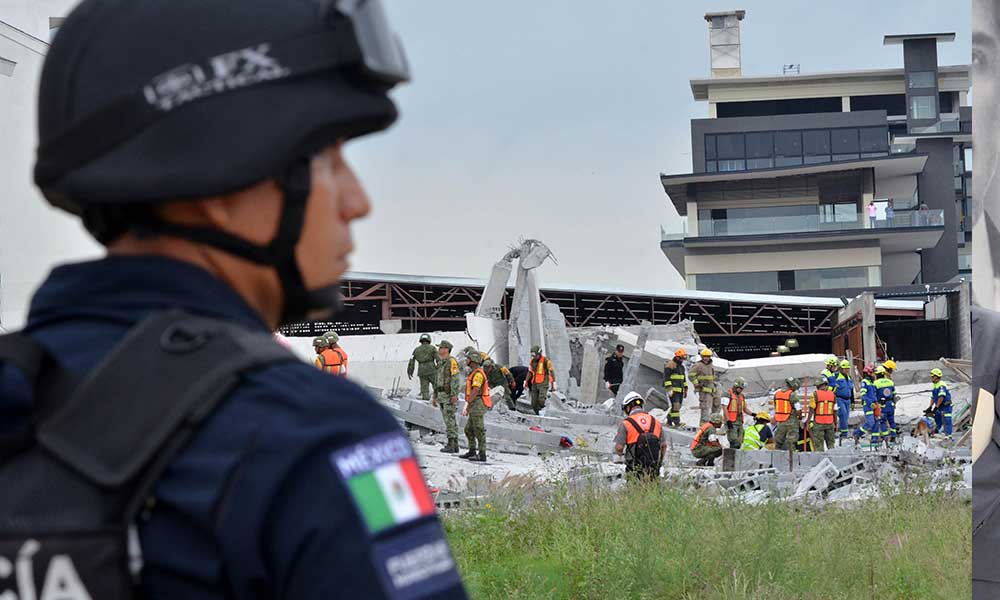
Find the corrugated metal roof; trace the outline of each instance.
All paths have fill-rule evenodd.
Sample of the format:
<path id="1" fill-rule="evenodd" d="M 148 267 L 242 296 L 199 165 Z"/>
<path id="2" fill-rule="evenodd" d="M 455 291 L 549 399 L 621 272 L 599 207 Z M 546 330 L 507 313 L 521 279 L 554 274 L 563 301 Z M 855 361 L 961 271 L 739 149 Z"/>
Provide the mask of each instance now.
<path id="1" fill-rule="evenodd" d="M 837 298 L 722 292 L 662 288 L 658 289 L 627 288 L 577 285 L 576 284 L 543 284 L 542 291 L 612 294 L 630 296 L 660 296 L 696 300 L 738 301 L 753 304 L 777 304 L 785 306 L 793 306 L 831 308 L 839 308 L 843 306 L 843 302 Z M 349 272 L 344 275 L 344 279 L 355 281 L 400 283 L 451 286 L 486 287 L 486 279 L 363 272 Z M 902 310 L 923 310 L 924 301 L 891 300 L 876 299 L 876 308 Z M 507 287 L 513 287 L 510 282 Z"/>

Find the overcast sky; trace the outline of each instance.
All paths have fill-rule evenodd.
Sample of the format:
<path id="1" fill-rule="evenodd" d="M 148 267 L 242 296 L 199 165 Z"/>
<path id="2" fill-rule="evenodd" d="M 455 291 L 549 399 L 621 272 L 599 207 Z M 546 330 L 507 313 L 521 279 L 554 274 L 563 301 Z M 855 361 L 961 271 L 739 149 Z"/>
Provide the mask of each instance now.
<path id="1" fill-rule="evenodd" d="M 783 63 L 800 63 L 802 72 L 902 67 L 902 46 L 882 46 L 883 34 L 955 31 L 956 42 L 939 46 L 941 64 L 966 64 L 971 61 L 969 2 L 844 0 L 817 2 L 794 0 L 747 0 L 731 3 L 654 0 L 514 0 L 498 3 L 461 0 L 387 0 L 389 16 L 405 45 L 415 79 L 394 93 L 403 116 L 389 132 L 354 142 L 348 151 L 373 200 L 373 214 L 357 228 L 353 270 L 486 278 L 492 265 L 520 236 L 540 238 L 551 247 L 560 264 L 541 269 L 542 282 L 645 288 L 683 287 L 683 282 L 659 249 L 660 224 L 677 231 L 678 218 L 659 184 L 657 174 L 691 172 L 689 119 L 707 117 L 707 102 L 693 101 L 688 80 L 709 76 L 706 12 L 742 8 L 748 12 L 741 25 L 743 75 L 779 75 Z"/>

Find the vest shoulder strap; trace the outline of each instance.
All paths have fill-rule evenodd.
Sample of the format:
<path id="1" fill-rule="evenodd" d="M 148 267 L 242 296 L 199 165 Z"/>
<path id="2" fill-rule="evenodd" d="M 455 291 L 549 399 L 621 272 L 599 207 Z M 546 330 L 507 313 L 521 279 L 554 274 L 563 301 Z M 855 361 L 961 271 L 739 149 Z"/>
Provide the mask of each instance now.
<path id="1" fill-rule="evenodd" d="M 56 411 L 40 425 L 36 437 L 39 443 L 61 461 L 97 485 L 115 488 L 133 481 L 142 472 L 142 480 L 152 485 L 175 453 L 182 447 L 238 381 L 241 374 L 250 369 L 277 362 L 298 362 L 298 358 L 266 334 L 252 332 L 230 322 L 191 316 L 178 310 L 155 314 L 136 325 Z"/>

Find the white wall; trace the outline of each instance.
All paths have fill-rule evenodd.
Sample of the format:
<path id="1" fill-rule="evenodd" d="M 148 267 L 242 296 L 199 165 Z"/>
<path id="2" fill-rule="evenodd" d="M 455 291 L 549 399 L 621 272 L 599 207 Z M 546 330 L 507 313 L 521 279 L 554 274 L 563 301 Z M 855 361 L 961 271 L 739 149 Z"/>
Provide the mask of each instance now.
<path id="1" fill-rule="evenodd" d="M 0 203 L 0 328 L 13 329 L 22 325 L 32 293 L 54 264 L 98 255 L 100 250 L 75 219 L 49 207 L 33 185 L 31 176 L 36 146 L 36 99 L 39 76 L 47 45 L 49 16 L 64 16 L 75 0 L 0 0 L 0 57 L 17 62 L 12 77 L 0 76 L 0 183 L 3 199 Z"/>
<path id="2" fill-rule="evenodd" d="M 419 344 L 420 333 L 409 334 L 350 336 L 341 336 L 340 345 L 348 354 L 348 377 L 360 384 L 388 390 L 392 388 L 395 379 L 399 378 L 399 388 L 408 389 L 413 385 L 407 378 L 406 372 L 407 364 L 415 347 Z M 457 353 L 467 346 L 477 346 L 464 332 L 436 332 L 431 334 L 433 343 L 437 345 L 442 339 L 447 340 L 454 345 L 453 353 Z M 311 363 L 315 354 L 312 348 L 312 338 L 296 337 L 289 337 L 293 350 Z M 414 375 L 414 382 L 419 383 Z"/>

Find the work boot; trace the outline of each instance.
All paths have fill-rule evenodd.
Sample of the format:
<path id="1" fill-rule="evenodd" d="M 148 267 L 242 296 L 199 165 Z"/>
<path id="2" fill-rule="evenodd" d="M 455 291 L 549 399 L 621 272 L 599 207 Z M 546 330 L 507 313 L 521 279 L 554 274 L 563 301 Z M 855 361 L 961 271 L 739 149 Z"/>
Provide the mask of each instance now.
<path id="1" fill-rule="evenodd" d="M 480 451 L 477 455 L 469 458 L 470 461 L 477 462 L 481 462 L 485 463 L 487 459 L 485 451 Z"/>
<path id="2" fill-rule="evenodd" d="M 470 449 L 470 450 L 466 452 L 466 453 L 459 456 L 459 458 L 468 459 L 475 457 L 479 453 L 474 449 Z"/>
<path id="3" fill-rule="evenodd" d="M 446 445 L 440 450 L 440 452 L 447 453 L 459 453 L 458 440 L 453 438 L 448 440 Z"/>

